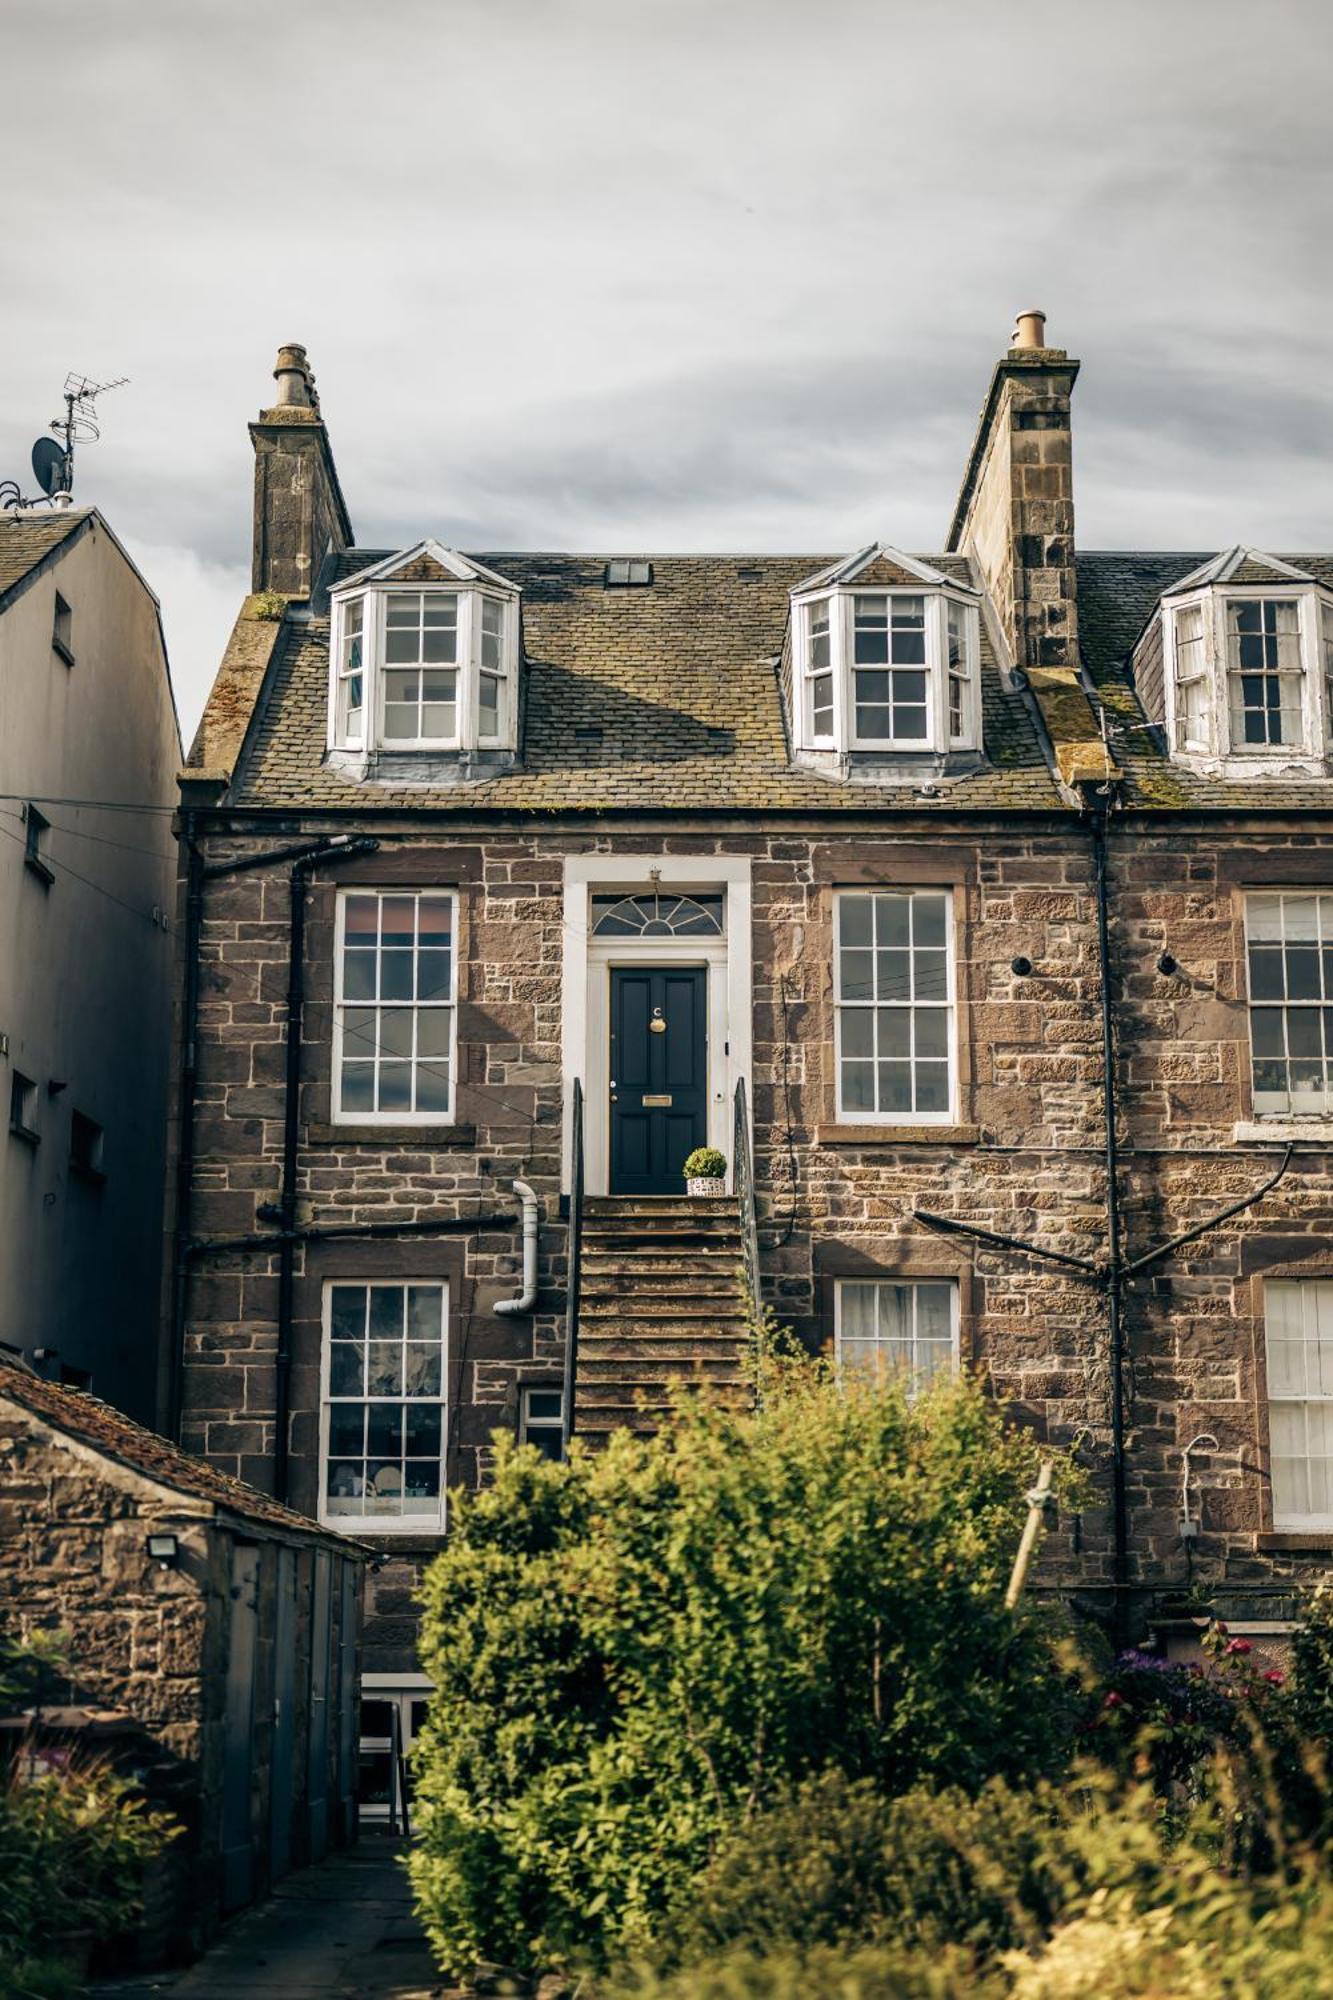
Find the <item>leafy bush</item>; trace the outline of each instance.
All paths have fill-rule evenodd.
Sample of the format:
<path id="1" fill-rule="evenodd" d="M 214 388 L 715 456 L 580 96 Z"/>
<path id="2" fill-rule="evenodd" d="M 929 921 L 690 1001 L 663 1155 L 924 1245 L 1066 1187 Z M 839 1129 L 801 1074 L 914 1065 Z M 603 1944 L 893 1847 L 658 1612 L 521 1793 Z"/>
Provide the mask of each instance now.
<path id="1" fill-rule="evenodd" d="M 718 1149 L 704 1146 L 693 1150 L 685 1160 L 682 1170 L 684 1178 L 724 1179 L 726 1172 L 726 1159 Z"/>
<path id="2" fill-rule="evenodd" d="M 936 1950 L 949 1944 L 988 1953 L 1038 1940 L 1085 1879 L 1069 1840 L 1069 1814 L 1082 1810 L 1078 1800 L 1044 1785 L 1026 1793 L 993 1778 L 975 1798 L 956 1788 L 937 1793 L 924 1786 L 888 1799 L 869 1781 L 850 1782 L 838 1771 L 825 1771 L 801 1784 L 789 1799 L 734 1830 L 664 1929 L 670 1959 L 691 1962 L 734 1951 L 870 1942 Z"/>
<path id="3" fill-rule="evenodd" d="M 666 1912 L 681 1903 L 725 1834 L 826 1766 L 896 1795 L 924 1778 L 975 1793 L 994 1775 L 1034 1776 L 1060 1765 L 1067 1740 L 1067 1696 L 1049 1636 L 1035 1619 L 1010 1616 L 1001 1603 L 1037 1451 L 972 1384 L 955 1382 L 912 1404 L 895 1384 L 836 1387 L 820 1366 L 792 1367 L 758 1412 L 738 1412 L 690 1397 L 656 1439 L 617 1432 L 604 1453 L 555 1464 L 500 1443 L 491 1487 L 456 1499 L 452 1542 L 431 1567 L 424 1590 L 423 1661 L 438 1688 L 417 1760 L 419 1843 L 410 1864 L 419 1909 L 444 1968 L 457 1973 L 480 1957 L 522 1967 L 605 1962 L 647 1948 Z"/>
<path id="4" fill-rule="evenodd" d="M 81 1947 L 125 1929 L 138 1912 L 144 1868 L 181 1829 L 168 1815 L 150 1810 L 134 1788 L 98 1760 L 88 1760 L 56 1775 L 0 1785 L 0 1994 L 9 2000 L 61 2000 L 81 1989 L 75 1958 Z M 9 1708 L 39 1696 L 65 1669 L 61 1638 L 47 1634 L 25 1643 L 0 1635 L 0 1703 Z"/>

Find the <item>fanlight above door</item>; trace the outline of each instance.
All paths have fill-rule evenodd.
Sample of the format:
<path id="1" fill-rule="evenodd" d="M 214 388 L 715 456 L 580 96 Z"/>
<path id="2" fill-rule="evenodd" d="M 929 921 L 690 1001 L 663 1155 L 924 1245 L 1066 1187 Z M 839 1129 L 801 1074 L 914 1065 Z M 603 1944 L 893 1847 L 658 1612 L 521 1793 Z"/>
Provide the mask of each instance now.
<path id="1" fill-rule="evenodd" d="M 608 895 L 592 897 L 593 935 L 645 938 L 670 937 L 717 937 L 723 934 L 723 895 L 707 894 L 695 897 L 667 892 L 657 892 L 620 897 Z"/>

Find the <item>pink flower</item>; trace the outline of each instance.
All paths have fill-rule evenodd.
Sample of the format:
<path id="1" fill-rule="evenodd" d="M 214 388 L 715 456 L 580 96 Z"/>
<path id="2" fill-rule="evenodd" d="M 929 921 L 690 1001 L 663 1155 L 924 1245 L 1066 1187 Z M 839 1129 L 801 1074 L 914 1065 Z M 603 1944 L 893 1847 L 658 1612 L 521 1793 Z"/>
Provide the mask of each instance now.
<path id="1" fill-rule="evenodd" d="M 1280 1687 L 1285 1684 L 1286 1676 L 1282 1671 L 1274 1669 L 1266 1671 L 1263 1677 L 1266 1682 L 1276 1687 Z"/>
<path id="2" fill-rule="evenodd" d="M 1253 1648 L 1251 1642 L 1242 1638 L 1235 1638 L 1228 1641 L 1225 1651 L 1227 1655 L 1243 1656 L 1251 1654 Z"/>
<path id="3" fill-rule="evenodd" d="M 1124 1705 L 1124 1696 L 1113 1690 L 1105 1696 L 1104 1707 L 1110 1709 L 1115 1709 Z"/>

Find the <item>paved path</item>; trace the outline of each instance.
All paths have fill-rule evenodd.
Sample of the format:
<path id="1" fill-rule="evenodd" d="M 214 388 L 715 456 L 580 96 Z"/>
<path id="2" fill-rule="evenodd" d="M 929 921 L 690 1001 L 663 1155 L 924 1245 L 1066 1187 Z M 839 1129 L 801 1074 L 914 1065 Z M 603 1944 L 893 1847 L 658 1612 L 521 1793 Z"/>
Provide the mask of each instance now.
<path id="1" fill-rule="evenodd" d="M 372 2000 L 421 2000 L 446 1994 L 411 1908 L 406 1876 L 400 1861 L 402 1845 L 383 1836 L 368 1836 L 353 1848 L 287 1878 L 268 1901 L 230 1921 L 210 1950 L 189 1969 L 93 1987 L 91 2000 L 228 2000 Z"/>

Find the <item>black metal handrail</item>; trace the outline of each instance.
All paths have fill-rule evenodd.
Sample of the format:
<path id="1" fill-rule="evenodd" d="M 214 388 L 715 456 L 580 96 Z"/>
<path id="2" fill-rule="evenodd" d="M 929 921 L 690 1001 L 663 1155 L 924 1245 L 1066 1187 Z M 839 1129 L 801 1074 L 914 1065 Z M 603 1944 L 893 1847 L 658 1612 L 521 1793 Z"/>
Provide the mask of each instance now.
<path id="1" fill-rule="evenodd" d="M 584 1192 L 584 1095 L 581 1081 L 576 1078 L 573 1087 L 571 1118 L 571 1174 L 568 1216 L 566 1330 L 564 1369 L 564 1441 L 567 1449 L 575 1428 L 575 1397 L 581 1285 L 581 1246 Z"/>
<path id="2" fill-rule="evenodd" d="M 745 1080 L 740 1077 L 735 1088 L 733 1134 L 734 1184 L 739 1206 L 744 1280 L 757 1339 L 763 1313 L 752 1141 Z"/>

